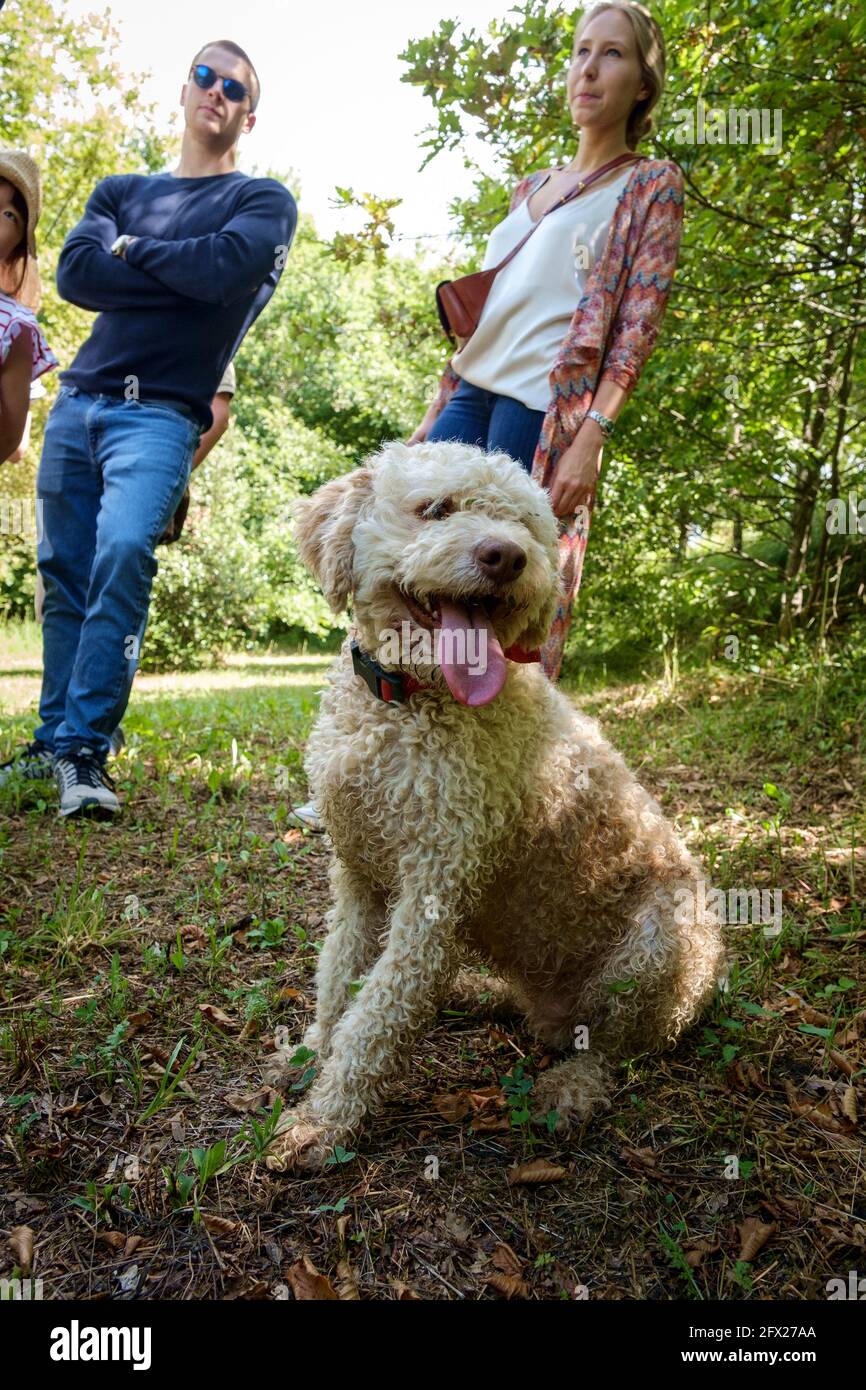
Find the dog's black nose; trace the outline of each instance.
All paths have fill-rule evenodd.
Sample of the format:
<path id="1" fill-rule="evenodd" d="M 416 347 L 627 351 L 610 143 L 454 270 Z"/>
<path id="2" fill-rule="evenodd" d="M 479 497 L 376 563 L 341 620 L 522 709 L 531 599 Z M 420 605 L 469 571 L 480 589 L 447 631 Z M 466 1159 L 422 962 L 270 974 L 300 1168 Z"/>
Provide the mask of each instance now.
<path id="1" fill-rule="evenodd" d="M 526 566 L 527 558 L 522 548 L 515 543 L 507 540 L 485 541 L 478 545 L 475 552 L 475 562 L 486 578 L 498 583 L 509 583 L 514 581 Z"/>

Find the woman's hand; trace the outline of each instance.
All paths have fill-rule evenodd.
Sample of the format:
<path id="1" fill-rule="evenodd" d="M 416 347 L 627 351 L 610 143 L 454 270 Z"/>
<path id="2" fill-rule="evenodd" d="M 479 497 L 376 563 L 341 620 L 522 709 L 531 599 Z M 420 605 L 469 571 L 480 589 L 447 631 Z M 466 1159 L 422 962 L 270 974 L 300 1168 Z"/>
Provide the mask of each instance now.
<path id="1" fill-rule="evenodd" d="M 428 433 L 437 417 L 437 413 L 433 411 L 432 405 L 427 411 L 420 425 L 406 442 L 409 446 L 420 443 L 425 441 Z"/>
<path id="2" fill-rule="evenodd" d="M 587 420 L 581 427 L 573 442 L 557 462 L 550 491 L 550 499 L 555 515 L 559 518 L 570 516 L 581 506 L 586 506 L 591 512 L 601 467 L 602 452 L 605 440 L 600 427 L 594 420 Z"/>

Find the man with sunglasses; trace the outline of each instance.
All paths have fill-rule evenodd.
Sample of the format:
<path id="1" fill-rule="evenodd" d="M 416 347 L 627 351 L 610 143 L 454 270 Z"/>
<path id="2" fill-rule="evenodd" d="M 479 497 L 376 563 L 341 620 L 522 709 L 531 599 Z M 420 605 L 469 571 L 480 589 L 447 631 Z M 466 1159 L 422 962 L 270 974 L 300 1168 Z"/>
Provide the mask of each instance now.
<path id="1" fill-rule="evenodd" d="M 59 294 L 74 304 L 99 312 L 89 337 L 61 378 L 60 390 L 47 422 L 37 484 L 41 520 L 37 559 L 45 588 L 43 619 L 44 666 L 39 723 L 34 739 L 0 770 L 0 779 L 56 777 L 63 817 L 91 810 L 109 815 L 119 811 L 118 798 L 103 765 L 130 695 L 129 663 L 138 659 L 157 562 L 153 551 L 185 492 L 200 434 L 212 427 L 211 401 L 228 364 L 276 286 L 294 235 L 298 211 L 291 193 L 274 179 L 249 177 L 235 168 L 238 138 L 254 129 L 259 80 L 249 57 L 230 40 L 209 43 L 195 55 L 181 93 L 185 124 L 179 165 L 172 173 L 109 176 L 96 186 L 80 222 L 66 239 L 56 271 Z"/>

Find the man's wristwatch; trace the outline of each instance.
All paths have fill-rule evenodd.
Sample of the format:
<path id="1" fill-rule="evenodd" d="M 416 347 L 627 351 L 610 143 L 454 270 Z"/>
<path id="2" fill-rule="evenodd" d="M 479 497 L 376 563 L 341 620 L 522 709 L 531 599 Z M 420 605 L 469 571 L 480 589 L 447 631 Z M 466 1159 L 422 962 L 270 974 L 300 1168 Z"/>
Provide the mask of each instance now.
<path id="1" fill-rule="evenodd" d="M 616 423 L 595 409 L 590 409 L 587 413 L 587 417 L 596 421 L 602 430 L 605 440 L 609 440 L 613 435 Z"/>
<path id="2" fill-rule="evenodd" d="M 125 254 L 129 244 L 135 240 L 135 236 L 128 234 L 122 234 L 115 240 L 110 249 L 113 255 L 125 258 Z"/>

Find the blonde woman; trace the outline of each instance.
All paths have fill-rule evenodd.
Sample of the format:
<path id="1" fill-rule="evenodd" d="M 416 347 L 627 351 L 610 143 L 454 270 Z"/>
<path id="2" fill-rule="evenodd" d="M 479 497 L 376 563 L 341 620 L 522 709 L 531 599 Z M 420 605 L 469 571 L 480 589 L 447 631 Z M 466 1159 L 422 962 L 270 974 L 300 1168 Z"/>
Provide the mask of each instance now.
<path id="1" fill-rule="evenodd" d="M 595 171 L 620 156 L 627 156 L 652 129 L 651 112 L 663 94 L 666 47 L 659 26 L 644 6 L 627 0 L 610 0 L 586 10 L 577 24 L 567 82 L 568 109 L 579 136 L 576 154 L 566 165 L 533 173 L 515 186 L 508 215 L 492 232 L 482 268 L 496 266 L 536 223 L 538 229 L 495 279 L 475 333 L 452 358 L 422 424 L 408 442 L 455 440 L 509 452 L 547 489 L 560 525 L 561 602 L 540 660 L 551 681 L 558 679 L 573 606 L 579 585 L 590 516 L 601 468 L 603 447 L 654 346 L 676 266 L 682 230 L 685 184 L 676 162 L 645 157 L 615 167 L 572 200 L 544 215 Z"/>

